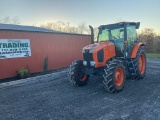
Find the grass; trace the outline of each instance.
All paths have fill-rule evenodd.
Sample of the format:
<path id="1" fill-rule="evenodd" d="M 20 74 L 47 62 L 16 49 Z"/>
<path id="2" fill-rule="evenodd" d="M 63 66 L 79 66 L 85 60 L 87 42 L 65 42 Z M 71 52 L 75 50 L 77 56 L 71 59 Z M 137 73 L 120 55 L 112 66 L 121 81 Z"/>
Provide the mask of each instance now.
<path id="1" fill-rule="evenodd" d="M 154 53 L 146 53 L 146 57 L 149 58 L 160 58 L 160 54 Z"/>

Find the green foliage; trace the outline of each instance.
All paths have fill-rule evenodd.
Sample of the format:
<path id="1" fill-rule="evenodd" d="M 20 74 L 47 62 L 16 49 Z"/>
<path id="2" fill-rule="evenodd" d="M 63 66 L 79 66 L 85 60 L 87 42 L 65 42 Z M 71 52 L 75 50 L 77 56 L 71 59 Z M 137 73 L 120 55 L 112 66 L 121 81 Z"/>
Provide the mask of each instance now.
<path id="1" fill-rule="evenodd" d="M 44 59 L 44 62 L 43 69 L 45 73 L 48 69 L 48 59 L 47 55 Z"/>
<path id="2" fill-rule="evenodd" d="M 147 58 L 160 58 L 160 54 L 152 53 L 146 53 Z"/>
<path id="3" fill-rule="evenodd" d="M 18 70 L 17 73 L 18 74 L 23 78 L 24 77 L 28 74 L 29 70 L 28 72 L 28 69 L 24 68 L 22 68 Z"/>

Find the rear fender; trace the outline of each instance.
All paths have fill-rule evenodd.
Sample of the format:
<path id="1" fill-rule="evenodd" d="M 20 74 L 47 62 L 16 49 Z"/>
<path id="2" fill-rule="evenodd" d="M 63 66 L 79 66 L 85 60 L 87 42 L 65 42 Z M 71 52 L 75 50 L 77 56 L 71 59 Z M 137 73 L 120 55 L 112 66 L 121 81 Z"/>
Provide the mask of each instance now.
<path id="1" fill-rule="evenodd" d="M 140 42 L 141 43 L 137 43 L 134 47 L 131 55 L 130 58 L 135 58 L 138 50 L 140 48 L 138 47 L 145 46 L 144 44 Z"/>

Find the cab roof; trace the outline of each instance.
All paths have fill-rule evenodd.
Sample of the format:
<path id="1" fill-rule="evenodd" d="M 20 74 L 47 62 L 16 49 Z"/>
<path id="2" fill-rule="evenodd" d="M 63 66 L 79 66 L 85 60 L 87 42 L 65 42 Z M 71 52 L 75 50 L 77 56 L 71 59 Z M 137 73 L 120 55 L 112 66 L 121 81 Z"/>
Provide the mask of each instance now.
<path id="1" fill-rule="evenodd" d="M 118 23 L 110 24 L 106 25 L 102 25 L 97 28 L 100 29 L 104 29 L 105 28 L 110 29 L 119 28 L 123 27 L 127 25 L 135 26 L 137 30 L 138 28 L 139 30 L 140 22 L 120 22 Z"/>

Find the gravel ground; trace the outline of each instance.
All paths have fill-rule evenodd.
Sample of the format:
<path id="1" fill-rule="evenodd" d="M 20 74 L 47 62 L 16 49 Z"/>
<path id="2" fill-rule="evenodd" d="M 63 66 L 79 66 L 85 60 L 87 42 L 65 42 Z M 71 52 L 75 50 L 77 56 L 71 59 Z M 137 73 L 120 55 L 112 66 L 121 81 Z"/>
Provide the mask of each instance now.
<path id="1" fill-rule="evenodd" d="M 113 94 L 107 93 L 105 89 L 103 88 L 102 77 L 91 77 L 88 85 L 81 87 L 75 87 L 70 84 L 66 76 L 59 79 L 52 80 L 50 79 L 42 81 L 36 82 L 32 82 L 5 87 L 0 89 L 0 120 L 60 120 L 95 120 L 159 120 L 160 118 L 160 59 L 147 59 L 147 70 L 146 77 L 142 80 L 134 81 L 136 80 L 126 80 L 125 87 L 123 91 L 117 94 Z"/>

